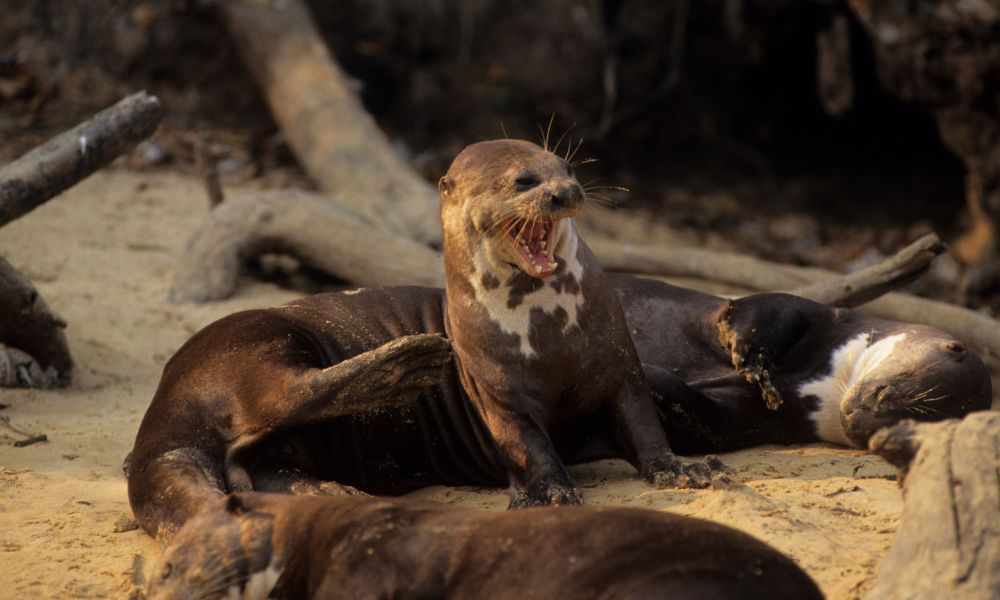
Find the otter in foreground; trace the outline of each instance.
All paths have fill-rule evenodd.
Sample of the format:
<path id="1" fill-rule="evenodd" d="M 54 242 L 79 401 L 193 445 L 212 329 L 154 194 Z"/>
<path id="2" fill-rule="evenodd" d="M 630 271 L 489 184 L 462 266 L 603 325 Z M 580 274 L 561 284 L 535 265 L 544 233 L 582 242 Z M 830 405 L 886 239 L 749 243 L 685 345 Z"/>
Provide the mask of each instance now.
<path id="1" fill-rule="evenodd" d="M 823 598 L 814 582 L 792 561 L 764 543 L 731 528 L 694 518 L 639 509 L 564 507 L 493 513 L 412 500 L 357 497 L 318 497 L 249 493 L 216 500 L 192 518 L 167 545 L 150 583 L 148 599 L 283 598 L 307 599 L 358 598 L 552 598 L 717 599 L 806 600 Z"/>
<path id="2" fill-rule="evenodd" d="M 170 360 L 136 438 L 129 474 L 129 499 L 140 524 L 153 535 L 170 534 L 207 499 L 227 491 L 273 491 L 325 493 L 346 483 L 372 493 L 396 494 L 432 484 L 509 484 L 512 507 L 581 502 L 563 464 L 593 459 L 592 441 L 600 440 L 598 454 L 630 460 L 646 480 L 657 485 L 707 485 L 711 470 L 703 463 L 684 465 L 671 453 L 616 297 L 571 219 L 581 208 L 583 193 L 565 160 L 526 141 L 503 140 L 473 144 L 458 156 L 441 183 L 447 289 L 394 288 L 315 296 L 276 309 L 239 312 L 197 332 Z M 447 366 L 448 341 L 433 335 L 447 333 L 455 356 Z"/>

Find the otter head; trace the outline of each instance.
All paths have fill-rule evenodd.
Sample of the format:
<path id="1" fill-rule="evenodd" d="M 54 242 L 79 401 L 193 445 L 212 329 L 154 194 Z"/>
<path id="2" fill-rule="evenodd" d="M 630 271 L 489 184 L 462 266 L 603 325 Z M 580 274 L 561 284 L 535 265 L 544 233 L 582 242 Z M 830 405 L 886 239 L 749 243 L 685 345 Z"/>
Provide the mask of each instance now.
<path id="1" fill-rule="evenodd" d="M 474 270 L 504 279 L 520 270 L 533 278 L 546 278 L 555 273 L 559 265 L 558 258 L 575 249 L 575 234 L 571 219 L 583 208 L 584 192 L 574 175 L 572 166 L 562 158 L 530 142 L 519 140 L 493 140 L 470 145 L 457 156 L 446 174 L 440 181 L 442 222 L 447 271 L 465 270 L 465 277 L 471 276 L 470 268 L 475 264 Z"/>
<path id="2" fill-rule="evenodd" d="M 870 437 L 880 429 L 906 419 L 921 421 L 937 421 L 953 418 L 961 418 L 973 411 L 989 409 L 992 401 L 991 383 L 987 369 L 978 356 L 957 340 L 933 330 L 920 330 L 897 335 L 906 342 L 898 346 L 898 352 L 892 352 L 880 360 L 878 366 L 848 389 L 841 403 L 841 425 L 851 445 L 866 449 Z M 894 335 L 882 341 L 890 343 Z"/>
<path id="3" fill-rule="evenodd" d="M 208 505 L 192 518 L 170 539 L 152 576 L 147 595 L 148 600 L 199 598 L 208 599 L 223 598 L 262 599 L 267 598 L 277 583 L 280 572 L 272 562 L 272 530 L 273 516 L 248 509 L 240 495 L 231 495 L 220 502 Z"/>
<path id="4" fill-rule="evenodd" d="M 991 383 L 987 369 L 977 355 L 956 339 L 929 328 L 913 326 L 905 331 L 890 334 L 880 338 L 870 333 L 861 334 L 852 339 L 833 354 L 831 375 L 806 384 L 801 391 L 821 398 L 819 410 L 814 416 L 821 439 L 867 449 L 870 437 L 878 430 L 906 419 L 933 421 L 962 417 L 972 411 L 989 409 L 992 397 Z"/>

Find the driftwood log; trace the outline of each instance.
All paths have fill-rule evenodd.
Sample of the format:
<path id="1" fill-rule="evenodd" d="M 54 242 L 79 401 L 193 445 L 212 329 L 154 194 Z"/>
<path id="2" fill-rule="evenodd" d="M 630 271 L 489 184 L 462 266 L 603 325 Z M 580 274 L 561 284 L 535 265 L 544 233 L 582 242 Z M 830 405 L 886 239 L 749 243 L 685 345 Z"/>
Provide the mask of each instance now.
<path id="1" fill-rule="evenodd" d="M 249 258 L 268 252 L 280 252 L 293 255 L 312 267 L 359 285 L 414 285 L 441 286 L 444 280 L 443 263 L 438 253 L 419 242 L 378 229 L 321 195 L 297 190 L 272 190 L 228 200 L 214 209 L 194 234 L 178 264 L 170 294 L 171 300 L 201 302 L 229 297 L 235 289 L 239 269 Z"/>
<path id="2" fill-rule="evenodd" d="M 985 411 L 970 414 L 962 420 L 920 424 L 909 420 L 879 432 L 869 442 L 869 448 L 900 469 L 904 500 L 902 518 L 890 550 L 881 565 L 866 599 L 889 600 L 983 599 L 1000 597 L 1000 412 Z"/>
<path id="3" fill-rule="evenodd" d="M 0 226 L 21 216 L 60 193 L 107 164 L 153 133 L 162 115 L 162 108 L 158 99 L 142 91 L 129 96 L 70 130 L 57 136 L 0 169 Z"/>
<path id="4" fill-rule="evenodd" d="M 91 174 L 154 132 L 163 112 L 157 97 L 141 92 L 129 96 L 70 130 L 59 135 L 0 169 L 0 226 L 25 214 Z M 66 322 L 48 307 L 28 278 L 0 255 L 0 387 L 48 387 L 68 384 L 73 363 L 64 333 Z"/>
<path id="5" fill-rule="evenodd" d="M 426 243 L 439 244 L 441 235 L 438 219 L 438 198 L 436 189 L 422 178 L 398 155 L 356 95 L 356 85 L 350 81 L 330 55 L 302 1 L 256 2 L 249 0 L 234 0 L 219 3 L 219 10 L 248 68 L 262 89 L 271 111 L 300 163 L 324 191 L 334 194 L 346 206 L 364 216 L 377 228 Z"/>

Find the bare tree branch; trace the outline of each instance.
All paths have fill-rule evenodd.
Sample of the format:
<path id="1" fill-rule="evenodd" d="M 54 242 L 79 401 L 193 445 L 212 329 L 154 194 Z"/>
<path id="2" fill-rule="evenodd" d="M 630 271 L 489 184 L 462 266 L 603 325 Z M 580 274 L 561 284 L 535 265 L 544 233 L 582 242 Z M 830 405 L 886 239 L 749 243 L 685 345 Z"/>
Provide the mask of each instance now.
<path id="1" fill-rule="evenodd" d="M 323 189 L 381 229 L 427 243 L 440 243 L 441 234 L 438 219 L 438 198 L 436 189 L 421 178 L 396 152 L 358 98 L 355 85 L 340 69 L 324 44 L 304 4 L 299 0 L 284 0 L 280 3 L 234 0 L 220 3 L 221 14 L 247 66 L 261 87 L 272 113 L 301 164 Z"/>
<path id="2" fill-rule="evenodd" d="M 129 96 L 77 126 L 51 139 L 0 170 L 0 226 L 25 214 L 91 174 L 150 135 L 155 129 L 162 115 L 162 108 L 158 99 L 142 91 Z"/>
<path id="3" fill-rule="evenodd" d="M 877 433 L 869 442 L 869 448 L 901 469 L 904 503 L 900 524 L 889 552 L 882 563 L 866 598 L 918 600 L 944 598 L 992 598 L 1000 588 L 1000 480 L 998 476 L 998 457 L 1000 453 L 1000 412 L 982 411 L 968 415 L 961 421 L 955 419 L 931 424 L 906 421 Z"/>
<path id="4" fill-rule="evenodd" d="M 318 194 L 294 190 L 263 192 L 238 198 L 231 198 L 217 207 L 199 227 L 179 261 L 170 295 L 172 300 L 201 302 L 225 298 L 232 294 L 241 265 L 251 257 L 270 251 L 286 252 L 320 270 L 360 285 L 414 285 L 441 286 L 444 280 L 443 261 L 438 253 L 419 242 L 375 228 L 330 199 Z"/>

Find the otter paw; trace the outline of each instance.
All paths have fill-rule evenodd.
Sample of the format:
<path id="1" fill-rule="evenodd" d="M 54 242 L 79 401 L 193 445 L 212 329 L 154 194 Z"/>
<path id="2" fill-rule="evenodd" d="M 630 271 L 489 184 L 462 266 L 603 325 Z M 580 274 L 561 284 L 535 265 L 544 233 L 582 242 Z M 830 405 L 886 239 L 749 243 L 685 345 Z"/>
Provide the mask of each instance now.
<path id="1" fill-rule="evenodd" d="M 640 473 L 643 479 L 648 483 L 659 488 L 667 488 L 680 487 L 678 479 L 683 475 L 682 468 L 682 463 L 673 453 L 668 455 L 655 459 L 642 466 Z"/>
<path id="2" fill-rule="evenodd" d="M 651 462 L 643 468 L 641 473 L 644 479 L 653 486 L 661 488 L 686 488 L 701 489 L 709 487 L 712 481 L 714 473 L 726 469 L 725 465 L 716 456 L 707 456 L 703 462 L 684 462 L 673 455 L 669 455 Z"/>
<path id="3" fill-rule="evenodd" d="M 778 410 L 783 401 L 776 385 L 775 367 L 769 355 L 763 351 L 748 351 L 744 365 L 737 365 L 737 372 L 742 375 L 750 383 L 756 384 L 760 390 L 767 408 L 773 411 Z"/>
<path id="4" fill-rule="evenodd" d="M 579 505 L 583 503 L 583 497 L 576 488 L 559 485 L 550 485 L 546 486 L 537 486 L 543 489 L 511 491 L 511 500 L 508 505 L 508 510 L 518 509 L 533 506 Z"/>

